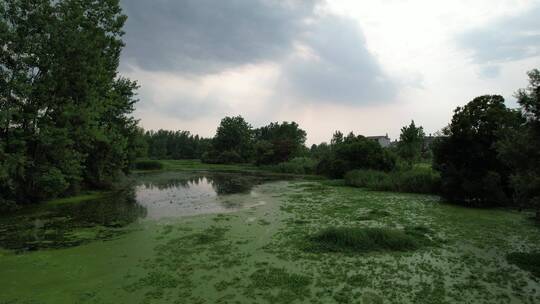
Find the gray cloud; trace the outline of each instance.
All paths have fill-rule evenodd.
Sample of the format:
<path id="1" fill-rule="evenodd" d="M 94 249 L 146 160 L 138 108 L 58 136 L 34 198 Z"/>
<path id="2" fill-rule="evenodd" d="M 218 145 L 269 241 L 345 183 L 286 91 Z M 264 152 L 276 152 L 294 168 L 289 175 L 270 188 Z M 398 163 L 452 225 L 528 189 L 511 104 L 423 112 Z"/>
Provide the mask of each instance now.
<path id="1" fill-rule="evenodd" d="M 301 30 L 303 19 L 311 15 L 318 0 L 292 0 L 288 1 L 244 0 L 217 1 L 213 0 L 123 0 L 122 5 L 128 17 L 125 40 L 127 45 L 123 55 L 124 61 L 134 63 L 147 70 L 165 70 L 196 74 L 215 72 L 235 65 L 260 62 L 281 56 L 288 51 L 295 35 Z"/>
<path id="2" fill-rule="evenodd" d="M 367 49 L 363 35 L 355 21 L 334 16 L 328 16 L 317 20 L 303 36 L 302 42 L 311 49 L 316 59 L 294 58 L 285 64 L 284 80 L 287 87 L 300 97 L 317 102 L 321 101 L 355 105 L 385 101 L 390 101 L 397 93 L 396 83 L 385 75 L 376 59 Z"/>
<path id="3" fill-rule="evenodd" d="M 537 5 L 527 11 L 517 16 L 507 17 L 501 18 L 482 27 L 469 30 L 458 36 L 458 42 L 461 47 L 472 51 L 472 57 L 475 62 L 481 64 L 519 60 L 540 55 L 540 5 Z"/>
<path id="4" fill-rule="evenodd" d="M 172 72 L 187 77 L 195 77 L 215 73 L 241 65 L 268 62 L 276 63 L 282 67 L 281 80 L 277 90 L 281 96 L 294 97 L 301 102 L 328 102 L 352 105 L 364 105 L 369 103 L 390 101 L 397 93 L 397 85 L 382 70 L 375 57 L 368 51 L 363 34 L 355 21 L 334 15 L 320 16 L 313 12 L 321 0 L 227 0 L 152 0 L 123 0 L 122 4 L 128 17 L 125 40 L 127 44 L 122 57 L 123 67 L 130 63 L 148 71 Z M 195 115 L 206 108 L 212 108 L 211 102 L 219 108 L 220 99 L 202 100 L 188 97 L 178 101 L 192 110 L 188 116 Z M 295 55 L 295 45 L 305 46 L 318 60 L 313 60 Z"/>

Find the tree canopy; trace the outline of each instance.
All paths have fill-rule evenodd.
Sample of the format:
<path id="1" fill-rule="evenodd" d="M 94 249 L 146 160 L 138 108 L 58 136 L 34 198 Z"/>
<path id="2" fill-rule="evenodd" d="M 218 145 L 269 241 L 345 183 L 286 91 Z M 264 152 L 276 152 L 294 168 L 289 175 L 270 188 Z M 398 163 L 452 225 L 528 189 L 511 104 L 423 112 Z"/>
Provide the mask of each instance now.
<path id="1" fill-rule="evenodd" d="M 510 168 L 497 157 L 496 143 L 501 140 L 506 132 L 519 127 L 521 121 L 519 112 L 509 109 L 505 106 L 503 97 L 496 95 L 484 95 L 476 98 L 463 107 L 459 107 L 454 111 L 454 115 L 449 126 L 443 130 L 443 135 L 434 146 L 434 167 L 441 172 L 442 185 L 441 190 L 443 196 L 452 201 L 463 202 L 470 205 L 479 206 L 508 203 L 511 196 L 511 191 L 509 183 Z"/>
<path id="2" fill-rule="evenodd" d="M 421 155 L 425 135 L 422 127 L 415 127 L 414 119 L 409 126 L 402 127 L 400 136 L 400 140 L 398 144 L 397 149 L 399 156 L 410 164 L 419 159 Z"/>
<path id="3" fill-rule="evenodd" d="M 130 116 L 136 101 L 135 97 L 136 83 L 117 75 L 120 53 L 123 47 L 122 30 L 126 17 L 121 11 L 118 0 L 95 1 L 87 0 L 41 1 L 7 0 L 0 3 L 0 161 L 1 171 L 0 175 L 1 199 L 22 202 L 30 202 L 75 192 L 82 187 L 108 187 L 119 174 L 128 170 L 129 164 L 136 155 L 131 153 L 136 145 L 137 121 Z"/>

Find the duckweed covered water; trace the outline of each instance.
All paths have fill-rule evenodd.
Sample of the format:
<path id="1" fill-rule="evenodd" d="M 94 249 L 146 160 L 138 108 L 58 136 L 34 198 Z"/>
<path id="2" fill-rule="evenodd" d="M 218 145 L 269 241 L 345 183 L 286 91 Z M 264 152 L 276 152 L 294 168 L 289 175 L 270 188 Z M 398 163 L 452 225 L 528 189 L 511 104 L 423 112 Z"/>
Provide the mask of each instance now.
<path id="1" fill-rule="evenodd" d="M 374 192 L 298 180 L 282 181 L 263 176 L 241 174 L 183 173 L 142 174 L 131 189 L 100 199 L 74 205 L 52 206 L 1 219 L 0 262 L 0 303 L 466 303 L 540 303 L 540 284 L 537 277 L 505 260 L 509 252 L 538 251 L 540 247 L 540 230 L 527 219 L 529 215 L 501 210 L 474 210 L 442 204 L 432 196 Z M 324 252 L 305 250 L 305 245 L 314 235 L 333 227 L 364 229 L 382 228 L 398 231 L 419 227 L 416 232 L 434 242 L 408 251 L 378 251 L 359 254 L 339 251 Z"/>

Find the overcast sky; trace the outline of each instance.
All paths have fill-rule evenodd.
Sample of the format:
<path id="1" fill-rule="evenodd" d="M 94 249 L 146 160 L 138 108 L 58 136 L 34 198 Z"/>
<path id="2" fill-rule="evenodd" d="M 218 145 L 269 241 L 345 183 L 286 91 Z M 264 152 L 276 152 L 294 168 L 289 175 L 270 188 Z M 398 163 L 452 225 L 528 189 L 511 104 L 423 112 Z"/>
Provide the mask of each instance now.
<path id="1" fill-rule="evenodd" d="M 349 131 L 365 135 L 389 135 L 393 139 L 399 136 L 400 128 L 413 119 L 429 133 L 439 130 L 449 122 L 454 108 L 484 94 L 499 94 L 505 97 L 508 106 L 517 106 L 512 96 L 516 89 L 526 86 L 526 71 L 540 66 L 540 1 L 476 0 L 472 1 L 366 0 L 121 0 L 124 11 L 128 16 L 125 39 L 126 45 L 121 60 L 121 73 L 140 83 L 139 101 L 135 115 L 146 129 L 179 129 L 206 136 L 212 136 L 221 118 L 228 115 L 241 115 L 256 128 L 274 121 L 296 121 L 307 131 L 309 144 L 329 140 L 334 130 Z"/>

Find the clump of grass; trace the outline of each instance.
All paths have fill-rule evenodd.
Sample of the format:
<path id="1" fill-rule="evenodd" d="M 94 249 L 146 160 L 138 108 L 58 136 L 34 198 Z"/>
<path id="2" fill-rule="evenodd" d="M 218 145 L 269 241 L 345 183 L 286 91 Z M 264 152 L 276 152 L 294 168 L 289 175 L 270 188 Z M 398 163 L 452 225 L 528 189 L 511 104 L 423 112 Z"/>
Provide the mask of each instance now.
<path id="1" fill-rule="evenodd" d="M 311 283 L 311 279 L 306 276 L 287 272 L 284 268 L 270 267 L 266 267 L 257 270 L 250 275 L 251 283 L 248 288 L 249 292 L 246 295 L 251 296 L 253 291 L 260 290 L 264 291 L 263 294 L 256 292 L 272 303 L 290 303 L 308 297 L 310 293 L 309 286 Z M 277 295 L 274 291 L 278 291 Z"/>
<path id="2" fill-rule="evenodd" d="M 373 220 L 389 216 L 391 214 L 387 211 L 378 209 L 374 209 L 372 210 L 371 210 L 366 214 L 359 216 L 358 219 L 360 221 Z"/>
<path id="3" fill-rule="evenodd" d="M 310 238 L 310 246 L 307 248 L 314 251 L 333 252 L 343 252 L 362 253 L 378 251 L 403 251 L 416 250 L 425 243 L 425 236 L 419 233 L 411 233 L 407 230 L 395 230 L 384 228 L 337 227 L 331 227 L 321 231 Z"/>
<path id="4" fill-rule="evenodd" d="M 142 160 L 135 162 L 134 167 L 138 170 L 159 170 L 163 169 L 164 166 L 163 165 L 160 161 L 152 160 Z"/>
<path id="5" fill-rule="evenodd" d="M 514 264 L 523 269 L 532 273 L 535 277 L 540 277 L 540 252 L 522 253 L 524 252 L 515 252 L 507 255 L 507 259 L 509 263 Z"/>
<path id="6" fill-rule="evenodd" d="M 187 237 L 193 241 L 194 245 L 206 245 L 215 243 L 220 241 L 224 239 L 225 233 L 229 229 L 212 226 L 199 233 L 195 233 Z"/>

